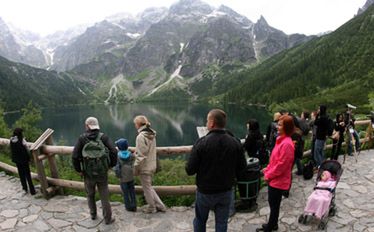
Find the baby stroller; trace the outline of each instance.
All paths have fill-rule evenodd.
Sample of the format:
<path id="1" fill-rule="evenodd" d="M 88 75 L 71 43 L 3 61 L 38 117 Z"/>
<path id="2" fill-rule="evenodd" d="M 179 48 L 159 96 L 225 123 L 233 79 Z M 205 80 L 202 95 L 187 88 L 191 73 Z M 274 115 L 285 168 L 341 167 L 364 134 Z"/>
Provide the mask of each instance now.
<path id="1" fill-rule="evenodd" d="M 336 212 L 335 200 L 335 196 L 336 186 L 337 186 L 343 171 L 341 164 L 338 161 L 334 160 L 327 160 L 329 161 L 324 161 L 320 166 L 318 173 L 314 190 L 318 190 L 329 191 L 331 192 L 332 196 L 327 212 L 321 217 L 320 222 L 318 226 L 318 229 L 324 230 L 328 222 L 330 216 L 334 216 Z M 317 187 L 318 182 L 321 180 L 321 176 L 324 171 L 328 171 L 330 172 L 332 177 L 335 181 L 335 187 L 331 188 L 325 188 Z M 309 220 L 307 219 L 311 216 L 310 213 L 305 212 L 299 216 L 298 221 L 299 223 L 306 224 Z"/>

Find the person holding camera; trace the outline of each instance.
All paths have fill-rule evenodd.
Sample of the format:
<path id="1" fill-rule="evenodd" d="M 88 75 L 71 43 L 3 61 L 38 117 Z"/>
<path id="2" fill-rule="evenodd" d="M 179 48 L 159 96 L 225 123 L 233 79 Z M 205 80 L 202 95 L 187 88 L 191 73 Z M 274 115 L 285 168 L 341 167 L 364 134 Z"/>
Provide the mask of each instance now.
<path id="1" fill-rule="evenodd" d="M 354 138 L 355 142 L 355 147 L 357 152 L 359 152 L 360 148 L 360 143 L 359 136 L 356 130 L 355 129 L 355 119 L 352 110 L 357 108 L 355 106 L 348 104 L 346 106 L 346 110 L 344 120 L 344 122 L 346 126 L 347 133 L 349 133 L 348 140 L 348 155 L 351 156 L 352 156 L 352 137 Z"/>

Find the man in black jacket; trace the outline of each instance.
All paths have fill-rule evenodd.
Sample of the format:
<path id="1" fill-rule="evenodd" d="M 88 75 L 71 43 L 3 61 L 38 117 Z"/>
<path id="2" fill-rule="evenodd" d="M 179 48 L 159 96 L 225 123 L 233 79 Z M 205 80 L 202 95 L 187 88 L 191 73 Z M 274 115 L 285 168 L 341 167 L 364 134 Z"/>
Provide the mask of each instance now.
<path id="1" fill-rule="evenodd" d="M 316 162 L 316 165 L 318 168 L 325 159 L 324 150 L 325 143 L 329 132 L 329 118 L 327 114 L 327 107 L 323 105 L 321 105 L 317 113 L 316 119 L 313 124 L 317 127 L 316 132 L 316 138 L 314 150 L 314 158 Z"/>
<path id="2" fill-rule="evenodd" d="M 95 187 L 97 186 L 100 195 L 102 206 L 103 216 L 106 224 L 110 224 L 114 222 L 114 218 L 112 217 L 112 213 L 110 204 L 109 200 L 108 177 L 107 172 L 103 175 L 94 176 L 90 175 L 88 170 L 84 170 L 82 167 L 85 161 L 82 152 L 86 144 L 93 140 L 101 140 L 103 145 L 109 150 L 109 154 L 108 167 L 115 167 L 117 160 L 117 151 L 114 145 L 111 141 L 108 136 L 100 132 L 99 124 L 97 119 L 93 117 L 88 117 L 85 122 L 86 132 L 81 135 L 78 140 L 75 146 L 73 151 L 72 160 L 75 171 L 84 177 L 85 188 L 87 193 L 88 204 L 90 211 L 92 221 L 97 218 L 97 210 L 95 198 Z M 98 136 L 102 136 L 99 139 Z"/>
<path id="3" fill-rule="evenodd" d="M 224 111 L 217 109 L 213 109 L 208 113 L 206 126 L 209 132 L 207 135 L 201 138 L 194 144 L 190 157 L 186 166 L 186 171 L 188 175 L 192 175 L 196 174 L 196 181 L 197 189 L 196 196 L 195 217 L 193 223 L 194 227 L 194 231 L 205 231 L 206 227 L 206 222 L 209 215 L 209 210 L 214 210 L 216 222 L 216 231 L 227 231 L 227 225 L 232 194 L 232 189 L 236 177 L 240 175 L 246 169 L 246 163 L 242 146 L 239 140 L 230 133 L 224 129 L 226 124 L 226 115 Z"/>

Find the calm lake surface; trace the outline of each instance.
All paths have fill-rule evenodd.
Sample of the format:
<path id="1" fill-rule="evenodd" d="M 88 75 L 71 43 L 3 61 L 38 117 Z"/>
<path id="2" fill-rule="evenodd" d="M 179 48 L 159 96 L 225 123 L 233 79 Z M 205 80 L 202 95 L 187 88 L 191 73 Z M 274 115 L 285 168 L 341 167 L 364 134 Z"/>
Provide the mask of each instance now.
<path id="1" fill-rule="evenodd" d="M 55 144 L 61 144 L 73 147 L 78 137 L 84 130 L 84 122 L 87 117 L 92 116 L 97 117 L 102 131 L 108 135 L 113 141 L 122 137 L 128 139 L 130 146 L 134 146 L 137 132 L 133 124 L 133 119 L 136 115 L 143 114 L 150 120 L 152 126 L 157 132 L 157 146 L 167 146 L 192 145 L 198 137 L 196 129 L 196 126 L 205 126 L 207 113 L 214 107 L 206 105 L 187 104 L 187 103 L 176 104 L 134 103 L 135 104 L 113 105 L 77 106 L 55 109 L 44 109 L 42 112 L 42 121 L 39 126 L 43 131 L 48 128 L 54 129 L 53 138 Z M 260 123 L 261 131 L 265 131 L 266 127 L 271 120 L 271 118 L 267 111 L 261 108 L 253 107 L 241 107 L 234 105 L 229 105 L 222 109 L 227 113 L 228 117 L 227 129 L 233 132 L 236 137 L 244 138 L 246 131 L 246 121 L 250 118 L 256 118 Z M 11 125 L 19 116 L 19 114 L 7 114 L 4 119 Z"/>

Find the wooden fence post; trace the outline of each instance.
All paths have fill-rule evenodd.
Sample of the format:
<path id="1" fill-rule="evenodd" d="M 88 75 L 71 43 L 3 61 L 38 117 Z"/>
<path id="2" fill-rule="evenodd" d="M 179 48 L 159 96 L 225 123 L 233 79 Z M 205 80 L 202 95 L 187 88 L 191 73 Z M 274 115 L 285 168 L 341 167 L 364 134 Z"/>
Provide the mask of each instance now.
<path id="1" fill-rule="evenodd" d="M 37 168 L 38 178 L 39 181 L 41 186 L 41 191 L 43 195 L 44 198 L 48 199 L 48 192 L 47 194 L 48 183 L 47 181 L 43 163 L 43 160 L 39 158 L 39 150 L 34 150 L 30 149 L 32 153 L 34 160 L 36 168 Z"/>
<path id="2" fill-rule="evenodd" d="M 62 188 L 58 186 L 49 186 L 48 183 L 44 168 L 45 168 L 43 164 L 43 160 L 47 158 L 48 160 L 50 170 L 52 178 L 59 178 L 57 166 L 55 158 L 55 154 L 49 153 L 43 154 L 42 145 L 53 145 L 52 133 L 54 132 L 53 130 L 48 128 L 35 142 L 30 148 L 33 154 L 35 162 L 36 168 L 37 166 L 38 177 L 41 184 L 41 189 L 43 196 L 47 199 L 54 195 L 54 194 L 58 193 L 62 194 Z"/>

